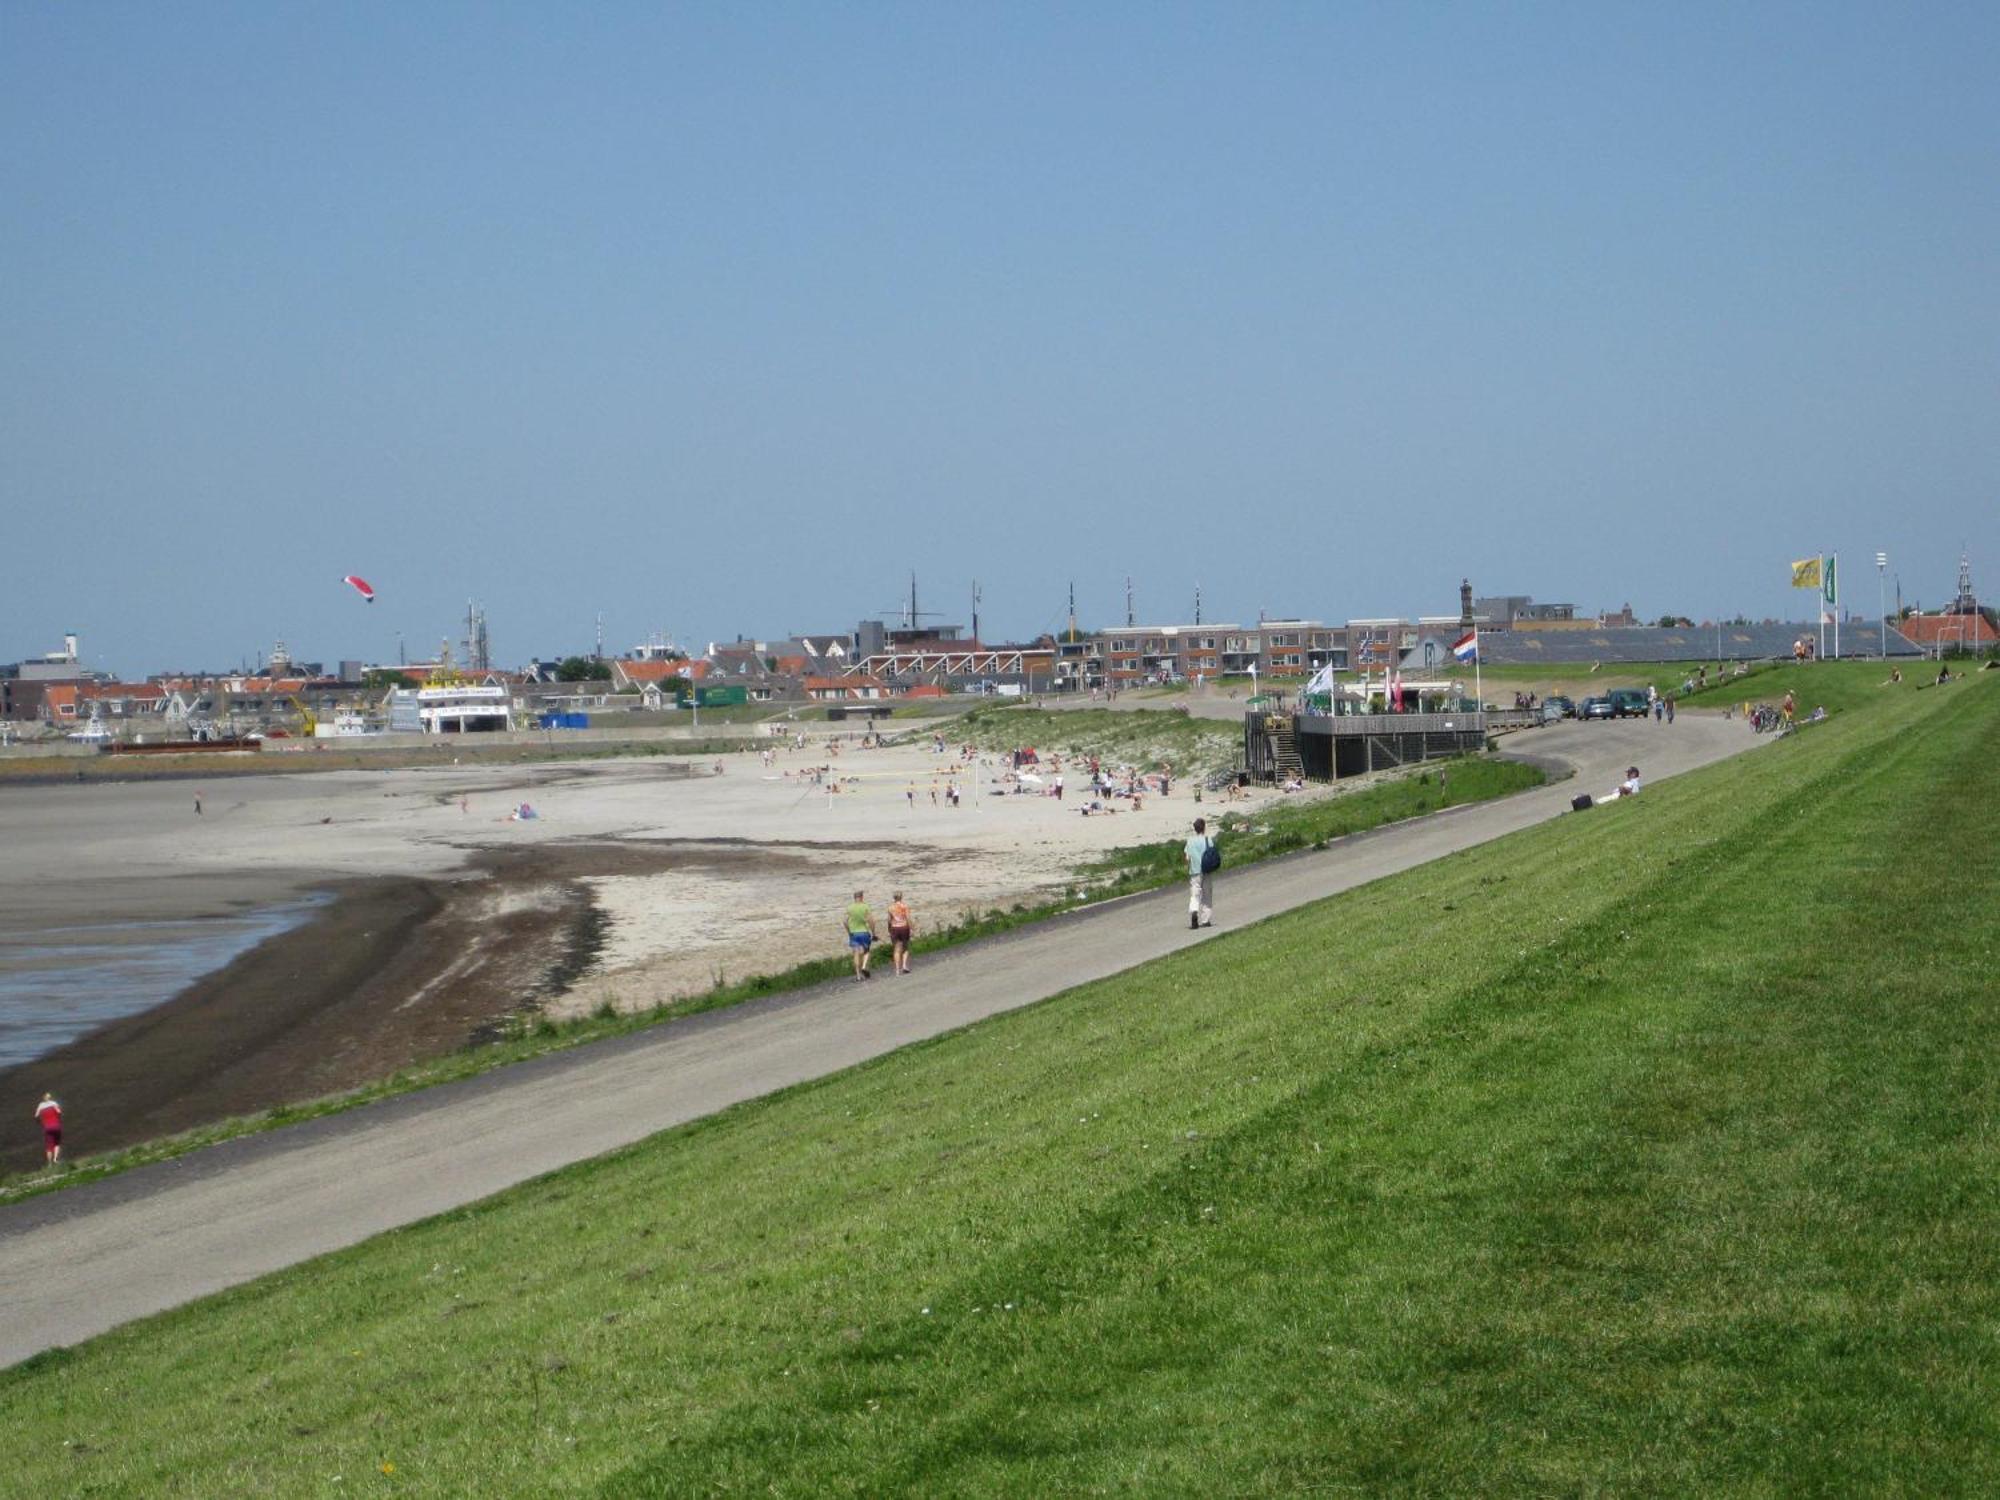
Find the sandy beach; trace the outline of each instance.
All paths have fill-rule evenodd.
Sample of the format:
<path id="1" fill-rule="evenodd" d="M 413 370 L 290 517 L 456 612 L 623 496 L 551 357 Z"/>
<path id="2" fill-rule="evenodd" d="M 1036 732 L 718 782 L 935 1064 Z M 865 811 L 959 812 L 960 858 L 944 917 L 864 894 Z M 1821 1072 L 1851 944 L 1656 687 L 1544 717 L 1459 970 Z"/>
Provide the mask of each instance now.
<path id="1" fill-rule="evenodd" d="M 562 1018 L 609 1004 L 637 1010 L 841 950 L 840 914 L 852 890 L 865 889 L 878 910 L 901 888 L 923 927 L 1058 892 L 1076 862 L 1104 849 L 1181 835 L 1197 812 L 1191 783 L 1111 815 L 1078 816 L 1081 766 L 1066 771 L 1066 796 L 997 794 L 1005 758 L 935 753 L 929 742 L 862 749 L 857 735 L 819 736 L 801 749 L 775 742 L 717 760 L 645 759 L 491 767 L 459 766 L 103 784 L 0 787 L 0 939 L 42 933 L 87 914 L 93 924 L 210 919 L 327 892 L 302 926 L 265 942 L 173 997 L 0 1074 L 0 1097 L 52 1088 L 70 1100 L 75 1132 L 92 1150 L 363 1083 L 410 1061 L 459 1047 L 523 1010 Z M 524 801 L 536 810 L 532 821 L 509 816 Z M 8 1143 L 6 1165 L 32 1164 Z"/>

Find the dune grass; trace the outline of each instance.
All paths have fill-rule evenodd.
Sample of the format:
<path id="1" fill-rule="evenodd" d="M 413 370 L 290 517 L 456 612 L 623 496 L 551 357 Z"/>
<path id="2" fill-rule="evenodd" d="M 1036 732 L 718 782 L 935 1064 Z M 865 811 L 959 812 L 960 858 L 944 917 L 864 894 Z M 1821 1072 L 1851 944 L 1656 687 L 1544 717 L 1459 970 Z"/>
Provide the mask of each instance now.
<path id="1" fill-rule="evenodd" d="M 1185 780 L 1241 763 L 1244 731 L 1241 720 L 1196 718 L 1182 708 L 1150 710 L 1077 709 L 1043 710 L 1022 702 L 977 708 L 943 732 L 991 751 L 1009 751 L 1018 747 L 1034 747 L 1045 761 L 1054 752 L 1070 762 L 1097 754 L 1108 766 L 1132 765 L 1146 773 L 1170 763 L 1177 778 Z M 1089 779 L 1086 770 L 1072 773 L 1073 783 L 1080 785 Z"/>
<path id="2" fill-rule="evenodd" d="M 535 1182 L 487 1201 L 0 1374 L 0 1458 L 24 1494 L 774 1494 L 1991 1493 L 2000 1483 L 2000 1201 L 1993 900 L 2000 885 L 2000 691 L 1978 682 L 1854 715 L 1578 819 L 1561 819 Z"/>

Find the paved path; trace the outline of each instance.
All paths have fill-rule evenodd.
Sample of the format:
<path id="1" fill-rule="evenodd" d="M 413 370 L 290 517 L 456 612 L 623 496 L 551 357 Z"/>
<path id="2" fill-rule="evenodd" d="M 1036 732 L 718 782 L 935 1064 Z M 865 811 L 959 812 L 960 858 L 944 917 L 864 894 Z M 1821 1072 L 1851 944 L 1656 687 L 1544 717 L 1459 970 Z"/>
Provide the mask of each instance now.
<path id="1" fill-rule="evenodd" d="M 1652 781 L 1760 744 L 1743 723 L 1684 713 L 1672 728 L 1639 721 L 1559 725 L 1520 736 L 1510 748 L 1572 764 L 1577 778 L 1501 801 L 1468 806 L 1343 840 L 1333 847 L 1219 875 L 1217 928 L 1188 931 L 1183 888 L 1115 901 L 925 960 L 912 977 L 826 985 L 692 1018 L 287 1129 L 265 1133 L 0 1210 L 0 1367 L 491 1194 L 511 1185 L 687 1121 L 1139 964 L 1207 938 L 1565 813 L 1576 791 L 1604 792 L 1636 761 Z"/>

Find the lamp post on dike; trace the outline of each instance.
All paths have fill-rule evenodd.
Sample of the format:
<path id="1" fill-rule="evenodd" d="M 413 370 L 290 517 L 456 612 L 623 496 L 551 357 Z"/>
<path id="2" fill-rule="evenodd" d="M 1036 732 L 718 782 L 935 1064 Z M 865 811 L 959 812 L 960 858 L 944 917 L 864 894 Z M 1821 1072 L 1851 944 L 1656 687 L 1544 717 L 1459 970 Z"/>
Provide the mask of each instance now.
<path id="1" fill-rule="evenodd" d="M 1878 624 L 1880 632 L 1880 658 L 1886 660 L 1886 610 L 1885 577 L 1887 558 L 1886 551 L 1877 551 L 1876 558 L 1878 569 Z"/>

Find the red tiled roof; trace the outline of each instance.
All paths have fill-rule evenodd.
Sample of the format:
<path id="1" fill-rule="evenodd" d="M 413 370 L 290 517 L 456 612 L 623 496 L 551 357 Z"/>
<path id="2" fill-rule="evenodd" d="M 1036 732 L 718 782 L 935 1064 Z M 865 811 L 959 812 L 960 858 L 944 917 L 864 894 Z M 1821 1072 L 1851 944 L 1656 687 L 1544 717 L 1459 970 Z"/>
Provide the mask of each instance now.
<path id="1" fill-rule="evenodd" d="M 157 684 L 91 683 L 81 685 L 82 694 L 87 698 L 101 700 L 154 701 L 164 699 L 168 690 Z"/>
<path id="2" fill-rule="evenodd" d="M 630 683 L 662 682 L 686 674 L 687 680 L 697 680 L 707 675 L 709 664 L 706 660 L 676 660 L 634 661 L 621 660 L 613 663 L 615 675 Z"/>

